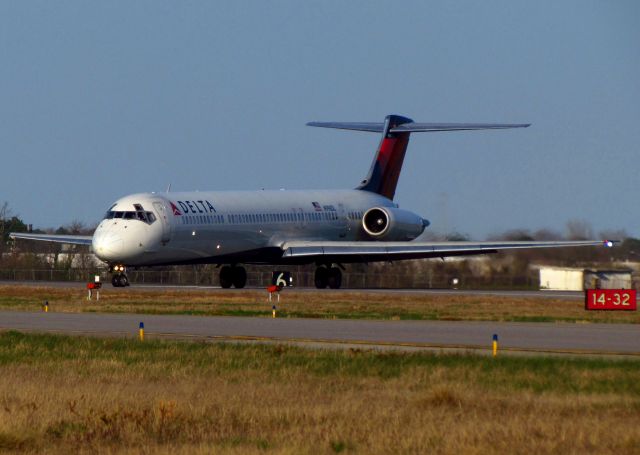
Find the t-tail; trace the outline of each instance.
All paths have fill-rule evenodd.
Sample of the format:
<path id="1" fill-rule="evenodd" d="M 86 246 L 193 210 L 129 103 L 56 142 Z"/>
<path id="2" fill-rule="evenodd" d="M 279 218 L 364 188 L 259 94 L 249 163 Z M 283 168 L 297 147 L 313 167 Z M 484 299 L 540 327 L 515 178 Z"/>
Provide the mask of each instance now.
<path id="1" fill-rule="evenodd" d="M 383 123 L 355 122 L 311 122 L 306 124 L 310 126 L 382 133 L 382 137 L 367 177 L 361 182 L 357 189 L 376 193 L 393 200 L 411 133 L 416 132 L 458 131 L 471 130 L 521 128 L 531 124 L 492 124 L 460 123 L 415 123 L 411 119 L 397 115 L 388 115 Z"/>

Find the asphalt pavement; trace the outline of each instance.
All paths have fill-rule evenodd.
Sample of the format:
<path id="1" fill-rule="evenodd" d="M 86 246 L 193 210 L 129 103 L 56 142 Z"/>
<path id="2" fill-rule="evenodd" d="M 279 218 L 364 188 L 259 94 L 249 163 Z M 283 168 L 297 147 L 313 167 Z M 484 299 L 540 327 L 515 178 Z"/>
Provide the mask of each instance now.
<path id="1" fill-rule="evenodd" d="M 640 326 L 633 324 L 522 323 L 500 322 L 402 321 L 341 320 L 250 317 L 208 317 L 202 316 L 32 312 L 0 311 L 0 330 L 11 330 L 103 336 L 138 336 L 139 322 L 144 322 L 146 337 L 184 338 L 217 341 L 215 340 L 307 343 L 311 345 L 349 345 L 456 350 L 490 350 L 494 333 L 498 335 L 499 350 L 508 351 L 566 354 L 604 354 L 640 356 Z"/>

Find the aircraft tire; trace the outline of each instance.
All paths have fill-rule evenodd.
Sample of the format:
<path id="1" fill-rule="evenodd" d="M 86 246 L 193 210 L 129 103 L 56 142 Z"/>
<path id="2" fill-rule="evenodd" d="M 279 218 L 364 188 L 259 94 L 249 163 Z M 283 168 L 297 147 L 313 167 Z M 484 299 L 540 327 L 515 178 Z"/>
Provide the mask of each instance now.
<path id="1" fill-rule="evenodd" d="M 111 281 L 113 287 L 120 287 L 119 275 L 113 275 Z"/>
<path id="2" fill-rule="evenodd" d="M 230 289 L 233 284 L 233 269 L 229 266 L 223 266 L 220 270 L 219 278 L 220 282 L 220 286 L 225 289 Z"/>
<path id="3" fill-rule="evenodd" d="M 121 274 L 120 277 L 120 285 L 121 287 L 125 287 L 130 286 L 130 283 L 127 276 L 125 274 Z"/>
<path id="4" fill-rule="evenodd" d="M 240 289 L 245 287 L 247 280 L 247 273 L 245 267 L 233 267 L 233 283 L 234 287 Z"/>
<path id="5" fill-rule="evenodd" d="M 325 289 L 328 284 L 329 273 L 327 267 L 318 267 L 315 272 L 314 277 L 314 284 L 317 289 Z"/>
<path id="6" fill-rule="evenodd" d="M 341 270 L 337 267 L 331 267 L 328 271 L 328 284 L 329 288 L 334 289 L 340 289 L 342 282 L 342 275 Z"/>

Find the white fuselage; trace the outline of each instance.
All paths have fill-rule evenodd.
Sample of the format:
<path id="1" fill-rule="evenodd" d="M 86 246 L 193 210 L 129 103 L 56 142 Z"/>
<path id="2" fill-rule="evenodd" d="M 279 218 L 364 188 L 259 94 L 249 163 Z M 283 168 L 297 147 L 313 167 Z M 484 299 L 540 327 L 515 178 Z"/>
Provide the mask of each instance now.
<path id="1" fill-rule="evenodd" d="M 196 263 L 277 263 L 281 255 L 281 245 L 287 241 L 302 240 L 352 241 L 365 238 L 361 220 L 364 213 L 372 207 L 398 207 L 395 203 L 380 195 L 366 191 L 350 190 L 282 191 L 230 191 L 134 194 L 119 199 L 110 209 L 95 231 L 92 243 L 95 254 L 106 263 L 133 266 Z"/>

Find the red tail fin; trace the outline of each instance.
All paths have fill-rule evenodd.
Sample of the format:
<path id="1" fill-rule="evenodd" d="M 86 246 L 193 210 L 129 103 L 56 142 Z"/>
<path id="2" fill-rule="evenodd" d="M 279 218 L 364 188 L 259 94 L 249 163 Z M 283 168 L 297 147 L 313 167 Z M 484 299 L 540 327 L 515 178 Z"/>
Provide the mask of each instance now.
<path id="1" fill-rule="evenodd" d="M 401 124 L 413 123 L 413 121 L 405 117 L 394 115 L 390 115 L 385 118 L 383 130 L 383 135 L 367 177 L 361 183 L 358 189 L 374 192 L 382 195 L 390 199 L 394 198 L 395 193 L 408 144 L 410 132 L 391 132 L 390 130 Z"/>

